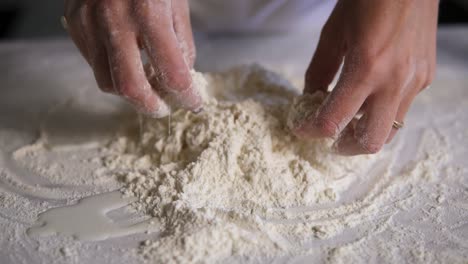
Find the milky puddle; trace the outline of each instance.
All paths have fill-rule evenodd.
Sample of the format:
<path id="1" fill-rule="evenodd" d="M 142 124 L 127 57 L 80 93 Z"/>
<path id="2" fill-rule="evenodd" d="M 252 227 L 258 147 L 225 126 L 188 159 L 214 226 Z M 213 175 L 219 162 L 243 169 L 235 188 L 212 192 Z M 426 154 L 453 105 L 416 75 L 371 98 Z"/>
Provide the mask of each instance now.
<path id="1" fill-rule="evenodd" d="M 75 204 L 62 207 L 56 207 L 39 214 L 37 221 L 38 225 L 32 227 L 27 230 L 27 234 L 31 236 L 48 236 L 56 234 L 62 235 L 71 236 L 78 240 L 91 241 L 97 241 L 134 234 L 157 229 L 153 219 L 146 219 L 139 222 L 125 225 L 113 220 L 109 215 L 113 211 L 125 207 L 134 201 L 134 198 L 123 198 L 119 191 L 115 191 L 87 197 L 80 200 Z"/>

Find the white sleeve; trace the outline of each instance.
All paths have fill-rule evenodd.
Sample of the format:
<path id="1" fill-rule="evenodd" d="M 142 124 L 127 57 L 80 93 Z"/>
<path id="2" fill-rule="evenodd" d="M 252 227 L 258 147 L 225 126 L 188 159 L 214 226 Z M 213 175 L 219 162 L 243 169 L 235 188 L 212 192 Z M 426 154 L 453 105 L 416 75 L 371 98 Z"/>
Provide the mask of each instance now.
<path id="1" fill-rule="evenodd" d="M 302 30 L 310 27 L 314 28 L 321 27 L 328 17 L 337 0 L 234 0 L 190 0 L 190 5 L 193 24 L 197 30 L 212 32 L 245 32 Z"/>

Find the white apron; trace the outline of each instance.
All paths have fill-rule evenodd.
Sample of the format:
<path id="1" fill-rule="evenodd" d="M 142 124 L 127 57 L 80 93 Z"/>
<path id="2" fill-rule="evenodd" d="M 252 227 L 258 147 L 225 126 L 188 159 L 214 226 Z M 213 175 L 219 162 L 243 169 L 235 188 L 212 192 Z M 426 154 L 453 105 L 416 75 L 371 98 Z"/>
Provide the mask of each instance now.
<path id="1" fill-rule="evenodd" d="M 330 14 L 337 0 L 190 0 L 191 13 L 193 26 L 197 30 L 208 32 L 265 32 L 288 31 L 299 31 L 319 28 L 323 25 Z"/>

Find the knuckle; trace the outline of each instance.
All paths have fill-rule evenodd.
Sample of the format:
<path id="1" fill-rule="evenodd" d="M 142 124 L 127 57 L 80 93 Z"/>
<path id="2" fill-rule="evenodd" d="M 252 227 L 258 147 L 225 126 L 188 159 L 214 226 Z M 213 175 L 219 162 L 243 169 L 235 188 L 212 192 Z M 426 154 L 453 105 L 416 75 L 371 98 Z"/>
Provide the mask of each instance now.
<path id="1" fill-rule="evenodd" d="M 406 92 L 405 87 L 398 85 L 394 86 L 385 86 L 382 90 L 377 93 L 377 95 L 381 96 L 388 102 L 398 102 L 402 99 Z"/>
<path id="2" fill-rule="evenodd" d="M 419 72 L 415 77 L 415 84 L 420 91 L 424 90 L 425 89 L 433 82 L 434 76 L 434 69 L 431 67 L 424 71 Z"/>
<path id="3" fill-rule="evenodd" d="M 406 61 L 402 62 L 401 62 L 396 65 L 395 65 L 393 77 L 396 83 L 398 83 L 400 85 L 405 85 L 410 80 L 412 73 L 412 67 L 410 62 Z"/>
<path id="4" fill-rule="evenodd" d="M 388 102 L 400 102 L 403 97 L 405 93 L 405 90 L 400 87 L 395 87 L 397 88 L 389 89 L 385 94 L 386 98 L 390 101 Z"/>
<path id="5" fill-rule="evenodd" d="M 363 52 L 356 52 L 351 61 L 351 66 L 355 69 L 351 69 L 352 73 L 354 70 L 355 75 L 364 81 L 381 77 L 385 72 L 382 66 L 381 59 L 378 54 L 372 53 L 374 52 L 365 51 Z"/>
<path id="6" fill-rule="evenodd" d="M 420 72 L 416 74 L 414 78 L 415 85 L 418 87 L 421 87 L 421 89 L 426 86 L 427 78 L 428 80 L 427 74 L 423 72 Z"/>
<path id="7" fill-rule="evenodd" d="M 408 80 L 411 73 L 411 68 L 414 63 L 411 57 L 405 58 L 392 58 L 393 55 L 386 50 L 378 47 L 373 47 L 376 45 L 368 44 L 356 47 L 355 47 L 352 53 L 353 54 L 352 58 L 354 66 L 364 80 L 371 79 L 391 78 L 395 82 L 401 84 Z"/>
<path id="8" fill-rule="evenodd" d="M 365 49 L 363 50 L 361 47 L 360 51 L 355 52 L 360 56 L 360 66 L 363 68 L 370 69 L 374 69 L 376 65 L 376 63 L 379 59 L 379 55 L 378 52 L 374 52 L 371 48 Z"/>
<path id="9" fill-rule="evenodd" d="M 118 22 L 119 13 L 122 12 L 123 8 L 120 8 L 116 6 L 119 1 L 103 0 L 101 0 L 96 3 L 94 9 L 93 7 L 94 12 L 93 14 L 96 18 L 97 22 L 106 29 L 110 30 L 113 27 L 114 23 Z"/>
<path id="10" fill-rule="evenodd" d="M 169 18 L 172 13 L 170 10 L 171 8 L 171 1 L 142 1 L 134 0 L 132 4 L 133 4 L 133 8 L 130 12 L 134 13 L 135 15 L 136 22 L 142 25 L 146 25 L 150 24 L 153 27 L 162 22 L 161 18 L 169 23 Z M 150 27 L 147 27 L 143 30 L 150 30 Z M 159 13 L 156 17 L 155 13 Z"/>

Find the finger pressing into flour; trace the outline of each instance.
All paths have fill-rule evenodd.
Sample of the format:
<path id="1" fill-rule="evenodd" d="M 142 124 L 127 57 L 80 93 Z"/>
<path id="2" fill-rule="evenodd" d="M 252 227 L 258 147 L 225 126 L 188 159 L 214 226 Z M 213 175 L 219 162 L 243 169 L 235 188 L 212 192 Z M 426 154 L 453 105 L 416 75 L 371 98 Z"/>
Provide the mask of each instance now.
<path id="1" fill-rule="evenodd" d="M 298 132 L 299 136 L 320 138 L 327 137 L 336 137 L 354 117 L 361 107 L 369 94 L 370 90 L 366 83 L 361 81 L 360 74 L 354 72 L 354 68 L 345 62 L 344 68 L 336 87 L 326 98 L 318 110 L 314 118 L 310 119 L 299 127 Z"/>
<path id="2" fill-rule="evenodd" d="M 152 88 L 148 82 L 145 75 L 135 35 L 131 30 L 119 29 L 114 29 L 113 33 L 108 37 L 107 48 L 113 83 L 115 90 L 135 106 L 140 112 L 157 117 L 165 116 L 169 113 L 169 109 Z"/>
<path id="3" fill-rule="evenodd" d="M 145 47 L 150 61 L 156 73 L 156 76 L 160 89 L 165 90 L 164 99 L 172 105 L 192 110 L 200 109 L 202 101 L 198 92 L 194 89 L 188 65 L 186 63 L 173 27 L 172 13 L 170 1 L 144 1 L 148 8 L 138 8 L 140 13 L 139 17 L 143 20 L 142 25 L 144 25 L 142 33 Z"/>
<path id="4" fill-rule="evenodd" d="M 399 99 L 385 94 L 372 95 L 367 101 L 365 112 L 356 124 L 352 135 L 343 135 L 336 143 L 336 148 L 339 153 L 345 155 L 374 154 L 378 152 L 384 145 L 390 133 L 397 110 Z"/>
<path id="5" fill-rule="evenodd" d="M 419 93 L 420 89 L 409 89 L 410 92 L 406 94 L 400 103 L 396 114 L 395 121 L 402 123 L 404 123 L 404 122 L 406 115 L 410 108 L 413 101 L 417 95 Z M 392 129 L 386 141 L 387 144 L 391 142 L 399 130 L 393 126 Z M 412 83 L 416 83 L 414 79 Z"/>

